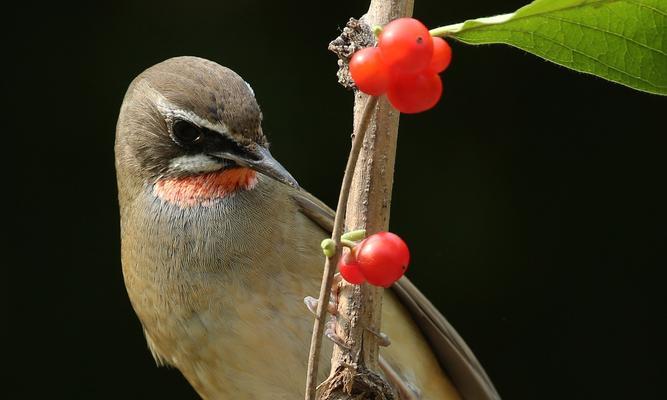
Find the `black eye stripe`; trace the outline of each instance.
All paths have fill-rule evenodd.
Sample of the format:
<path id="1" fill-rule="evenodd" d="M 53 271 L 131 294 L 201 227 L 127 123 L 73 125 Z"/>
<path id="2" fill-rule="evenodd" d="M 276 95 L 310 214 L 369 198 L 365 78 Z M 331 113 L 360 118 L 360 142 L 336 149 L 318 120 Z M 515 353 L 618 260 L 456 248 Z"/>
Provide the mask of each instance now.
<path id="1" fill-rule="evenodd" d="M 203 129 L 204 131 L 202 145 L 203 143 L 203 151 L 210 153 L 226 153 L 249 157 L 250 155 L 244 147 L 232 139 L 223 134 L 213 131 L 207 129 Z"/>
<path id="2" fill-rule="evenodd" d="M 241 145 L 234 140 L 225 135 L 207 128 L 200 127 L 186 120 L 178 120 L 173 123 L 172 130 L 172 136 L 175 142 L 189 152 L 214 154 L 215 153 L 228 153 L 243 156 L 252 159 L 257 158 L 250 153 Z"/>

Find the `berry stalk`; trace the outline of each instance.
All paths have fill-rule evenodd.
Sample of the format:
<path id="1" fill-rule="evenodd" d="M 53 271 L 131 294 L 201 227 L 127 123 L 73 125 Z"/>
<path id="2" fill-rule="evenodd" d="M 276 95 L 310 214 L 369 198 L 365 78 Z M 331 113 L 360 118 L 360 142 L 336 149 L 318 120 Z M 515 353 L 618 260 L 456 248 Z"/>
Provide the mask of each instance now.
<path id="1" fill-rule="evenodd" d="M 377 97 L 371 97 L 365 102 L 363 114 L 355 131 L 352 145 L 341 187 L 331 240 L 334 244 L 334 251 L 332 256 L 326 258 L 322 282 L 318 299 L 317 315 L 314 324 L 308 361 L 308 367 L 306 381 L 305 400 L 314 400 L 317 382 L 317 378 L 322 338 L 334 275 L 338 261 L 342 253 L 342 248 L 340 240 L 344 230 L 344 223 L 353 177 L 364 138 L 378 101 Z M 327 251 L 326 244 L 322 249 Z"/>

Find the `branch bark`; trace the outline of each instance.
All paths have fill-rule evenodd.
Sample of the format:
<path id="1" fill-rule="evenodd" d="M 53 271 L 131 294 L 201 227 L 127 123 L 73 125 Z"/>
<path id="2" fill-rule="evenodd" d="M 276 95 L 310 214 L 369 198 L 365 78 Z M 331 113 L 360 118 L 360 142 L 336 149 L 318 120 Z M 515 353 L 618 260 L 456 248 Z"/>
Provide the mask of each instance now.
<path id="1" fill-rule="evenodd" d="M 321 385 L 320 398 L 324 400 L 361 398 L 366 399 L 393 399 L 397 396 L 380 373 L 378 337 L 372 332 L 381 332 L 382 288 L 366 285 L 349 285 L 343 281 L 340 286 L 337 334 L 350 348 L 334 346 L 330 377 Z M 348 200 L 345 224 L 346 230 L 365 229 L 370 234 L 388 229 L 399 119 L 400 113 L 393 108 L 383 96 L 378 102 L 377 110 L 370 122 L 356 166 Z M 372 0 L 368 12 L 361 20 L 369 29 L 376 25 L 383 25 L 396 18 L 412 15 L 414 0 Z M 362 119 L 368 96 L 357 91 L 355 98 L 354 117 L 355 125 Z"/>

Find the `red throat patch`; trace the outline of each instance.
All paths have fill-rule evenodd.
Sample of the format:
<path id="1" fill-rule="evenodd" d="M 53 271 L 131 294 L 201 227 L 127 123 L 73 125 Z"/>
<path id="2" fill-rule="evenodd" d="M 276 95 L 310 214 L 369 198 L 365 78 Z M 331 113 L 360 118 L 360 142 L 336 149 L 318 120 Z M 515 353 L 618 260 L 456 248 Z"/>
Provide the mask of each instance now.
<path id="1" fill-rule="evenodd" d="M 235 168 L 192 176 L 172 178 L 164 178 L 157 181 L 154 187 L 154 194 L 161 199 L 167 202 L 176 204 L 182 207 L 191 207 L 200 205 L 205 206 L 211 205 L 217 200 L 232 194 L 240 190 L 250 190 L 257 184 L 256 172 L 248 168 Z"/>

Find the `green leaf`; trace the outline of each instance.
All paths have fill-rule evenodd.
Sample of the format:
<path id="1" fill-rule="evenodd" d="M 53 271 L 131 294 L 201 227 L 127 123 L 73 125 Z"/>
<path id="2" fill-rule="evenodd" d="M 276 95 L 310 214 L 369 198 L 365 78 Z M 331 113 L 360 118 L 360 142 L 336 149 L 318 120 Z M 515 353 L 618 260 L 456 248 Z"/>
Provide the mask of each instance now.
<path id="1" fill-rule="evenodd" d="M 437 28 L 431 31 L 432 35 L 451 37 L 469 44 L 481 44 L 502 43 L 517 47 L 560 65 L 582 72 L 589 73 L 639 90 L 667 96 L 667 0 L 537 0 L 513 13 L 471 20 L 458 24 Z"/>

